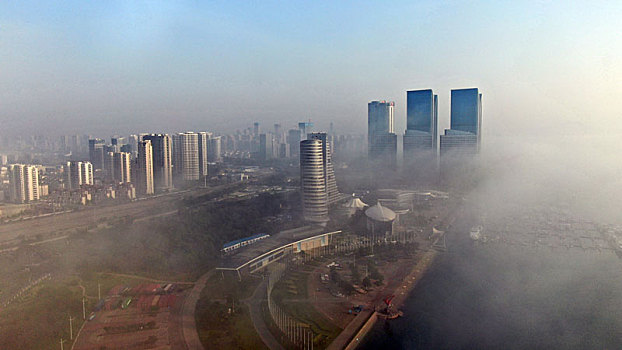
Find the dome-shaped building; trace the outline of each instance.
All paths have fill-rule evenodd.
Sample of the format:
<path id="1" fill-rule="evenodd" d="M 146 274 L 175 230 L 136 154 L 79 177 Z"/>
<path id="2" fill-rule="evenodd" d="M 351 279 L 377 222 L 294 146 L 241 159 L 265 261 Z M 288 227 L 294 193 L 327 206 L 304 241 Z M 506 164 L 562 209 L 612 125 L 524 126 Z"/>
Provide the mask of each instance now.
<path id="1" fill-rule="evenodd" d="M 395 212 L 390 209 L 383 206 L 378 202 L 377 204 L 371 207 L 364 212 L 367 218 L 367 228 L 369 233 L 375 235 L 393 235 L 393 225 L 397 216 Z"/>

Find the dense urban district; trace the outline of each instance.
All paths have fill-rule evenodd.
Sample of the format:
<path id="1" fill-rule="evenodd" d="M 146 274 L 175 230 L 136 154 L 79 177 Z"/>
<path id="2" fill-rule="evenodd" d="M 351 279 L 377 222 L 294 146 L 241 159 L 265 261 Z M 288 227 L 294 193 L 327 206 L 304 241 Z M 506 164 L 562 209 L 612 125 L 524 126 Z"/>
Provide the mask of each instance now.
<path id="1" fill-rule="evenodd" d="M 105 140 L 90 136 L 35 137 L 3 136 L 0 140 L 0 219 L 0 345 L 4 349 L 354 349 L 377 320 L 401 317 L 401 304 L 437 255 L 447 251 L 445 235 L 451 233 L 453 220 L 466 210 L 474 218 L 470 236 L 478 244 L 498 243 L 568 249 L 572 247 L 620 252 L 621 230 L 585 222 L 567 222 L 563 214 L 543 215 L 530 234 L 507 236 L 513 228 L 500 222 L 486 222 L 485 210 L 469 203 L 469 193 L 485 175 L 479 156 L 481 146 L 482 96 L 478 89 L 451 90 L 451 127 L 438 137 L 437 96 L 430 90 L 407 91 L 407 129 L 398 143 L 394 127 L 394 102 L 374 100 L 368 104 L 368 135 L 342 135 L 332 129 L 318 133 L 310 120 L 285 131 L 278 123 L 267 131 L 259 123 L 230 135 L 202 132 L 139 134 Z M 561 225 L 576 233 L 563 237 L 550 233 Z"/>

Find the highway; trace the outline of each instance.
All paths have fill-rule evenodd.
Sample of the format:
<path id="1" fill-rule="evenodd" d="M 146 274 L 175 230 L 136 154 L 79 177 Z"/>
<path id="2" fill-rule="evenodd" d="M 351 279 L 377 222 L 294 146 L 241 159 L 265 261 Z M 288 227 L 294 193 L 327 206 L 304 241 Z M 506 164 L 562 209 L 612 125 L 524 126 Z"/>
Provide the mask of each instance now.
<path id="1" fill-rule="evenodd" d="M 231 185 L 223 185 L 207 189 L 203 188 L 169 193 L 125 203 L 94 206 L 89 206 L 73 212 L 65 212 L 60 214 L 37 217 L 19 221 L 14 221 L 0 224 L 0 251 L 19 243 L 22 239 L 31 240 L 50 240 L 82 228 L 91 227 L 100 222 L 110 219 L 126 217 L 140 220 L 142 218 L 176 214 L 179 200 L 186 196 L 201 196 Z"/>

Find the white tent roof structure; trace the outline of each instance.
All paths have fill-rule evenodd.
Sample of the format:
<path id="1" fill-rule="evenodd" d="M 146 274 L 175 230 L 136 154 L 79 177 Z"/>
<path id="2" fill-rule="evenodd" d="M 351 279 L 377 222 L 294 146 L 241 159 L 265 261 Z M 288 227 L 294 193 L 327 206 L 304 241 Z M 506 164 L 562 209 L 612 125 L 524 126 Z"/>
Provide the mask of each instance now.
<path id="1" fill-rule="evenodd" d="M 389 222 L 395 220 L 396 216 L 395 212 L 388 208 L 384 207 L 378 202 L 376 205 L 371 207 L 365 211 L 366 216 L 373 220 L 383 222 Z"/>
<path id="2" fill-rule="evenodd" d="M 350 208 L 361 209 L 369 206 L 363 202 L 360 198 L 354 196 L 347 201 L 349 202 L 344 203 L 343 206 L 345 208 Z"/>

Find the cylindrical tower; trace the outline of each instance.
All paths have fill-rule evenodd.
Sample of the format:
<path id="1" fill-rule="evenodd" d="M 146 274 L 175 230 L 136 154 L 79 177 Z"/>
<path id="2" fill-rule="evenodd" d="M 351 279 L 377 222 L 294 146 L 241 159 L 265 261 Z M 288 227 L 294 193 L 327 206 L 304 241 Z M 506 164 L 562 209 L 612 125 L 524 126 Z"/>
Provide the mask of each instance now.
<path id="1" fill-rule="evenodd" d="M 303 208 L 303 214 L 305 221 L 325 225 L 328 221 L 328 203 L 323 155 L 322 140 L 312 140 L 305 140 L 300 142 L 300 162 L 302 202 Z"/>

